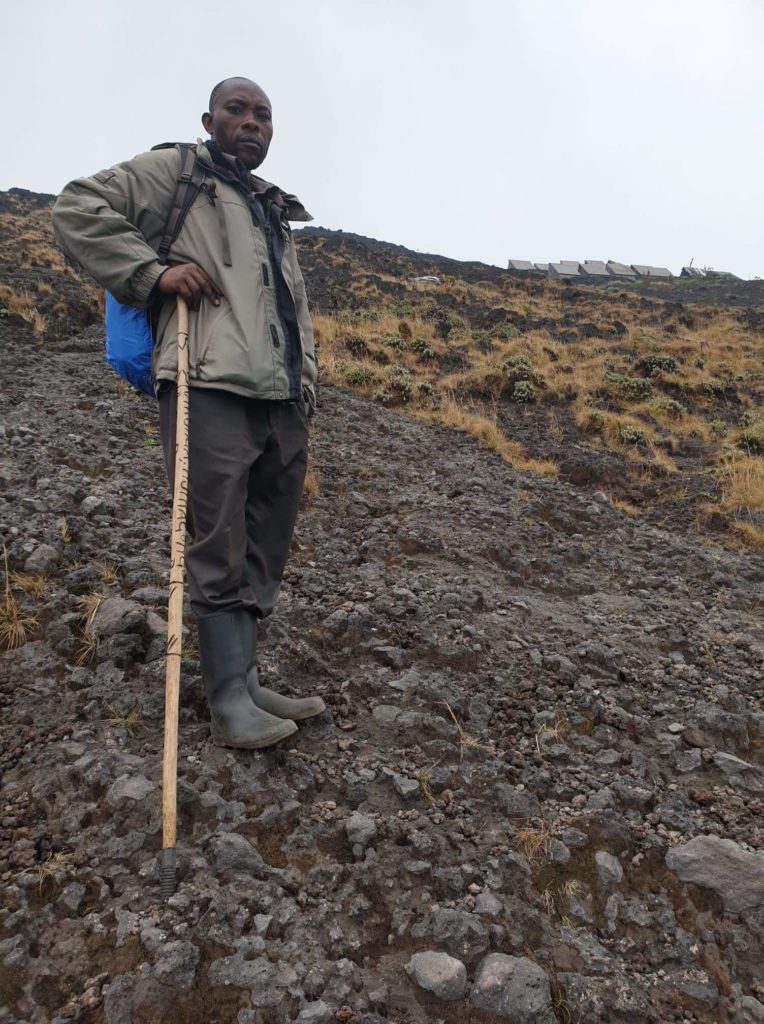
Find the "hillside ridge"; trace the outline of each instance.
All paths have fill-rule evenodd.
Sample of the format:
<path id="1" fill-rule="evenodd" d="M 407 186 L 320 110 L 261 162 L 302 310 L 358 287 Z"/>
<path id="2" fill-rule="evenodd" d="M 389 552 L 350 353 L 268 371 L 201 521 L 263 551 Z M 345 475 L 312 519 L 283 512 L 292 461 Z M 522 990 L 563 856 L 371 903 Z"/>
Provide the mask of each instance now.
<path id="1" fill-rule="evenodd" d="M 571 462 L 612 465 L 612 482 L 567 482 L 562 457 L 532 472 L 518 466 L 572 443 L 543 433 L 573 398 L 523 403 L 513 395 L 557 391 L 555 371 L 575 348 L 584 364 L 598 344 L 612 361 L 627 332 L 655 316 L 665 350 L 644 346 L 623 376 L 648 382 L 656 402 L 667 382 L 697 384 L 695 353 L 702 331 L 747 341 L 753 361 L 759 336 L 732 312 L 676 309 L 642 298 L 563 297 L 564 289 L 451 279 L 440 285 L 409 283 L 397 252 L 370 266 L 349 257 L 350 242 L 314 234 L 299 241 L 325 372 L 311 442 L 309 479 L 277 613 L 263 625 L 261 669 L 265 681 L 288 693 L 320 692 L 328 707 L 285 746 L 260 753 L 227 751 L 210 745 L 193 620 L 186 607 L 180 722 L 178 892 L 167 904 L 159 899 L 162 717 L 170 516 L 154 402 L 127 388 L 105 365 L 97 292 L 50 247 L 45 208 L 13 214 L 14 239 L 0 250 L 0 367 L 5 387 L 0 419 L 0 528 L 5 548 L 0 665 L 0 1018 L 1 1024 L 330 1024 L 502 1024 L 758 1024 L 764 1017 L 764 628 L 761 617 L 764 556 L 753 547 L 723 546 L 655 510 L 620 507 L 618 475 L 628 455 L 580 443 Z M 449 426 L 469 386 L 505 415 L 506 434 L 482 436 L 473 422 Z M 713 410 L 754 406 L 757 382 L 731 380 Z M 670 352 L 687 376 L 641 377 L 637 360 Z M 452 409 L 437 387 L 448 374 L 458 396 Z"/>

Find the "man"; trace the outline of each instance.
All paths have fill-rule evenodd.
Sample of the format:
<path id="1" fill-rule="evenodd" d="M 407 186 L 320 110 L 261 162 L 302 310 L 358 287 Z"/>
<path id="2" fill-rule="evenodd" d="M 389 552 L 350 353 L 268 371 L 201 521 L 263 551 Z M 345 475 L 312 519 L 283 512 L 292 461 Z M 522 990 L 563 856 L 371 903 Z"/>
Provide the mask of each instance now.
<path id="1" fill-rule="evenodd" d="M 170 477 L 174 468 L 177 350 L 176 295 L 189 302 L 189 513 L 191 538 L 186 560 L 192 610 L 197 618 L 201 665 L 210 712 L 212 740 L 221 745 L 253 749 L 269 746 L 296 732 L 295 722 L 322 713 L 325 705 L 319 696 L 292 700 L 259 685 L 256 663 L 256 620 L 270 614 L 276 601 L 293 532 L 306 466 L 308 419 L 315 405 L 316 359 L 306 296 L 288 221 L 312 219 L 297 199 L 250 173 L 265 160 L 273 133 L 271 103 L 261 88 L 246 78 L 231 78 L 216 85 L 202 123 L 210 138 L 195 149 L 205 179 L 184 219 L 166 267 L 157 254 L 176 195 L 182 156 L 178 147 L 164 147 L 67 185 L 54 207 L 53 222 L 58 243 L 122 303 L 151 310 L 156 342 L 153 358 L 163 448 Z"/>

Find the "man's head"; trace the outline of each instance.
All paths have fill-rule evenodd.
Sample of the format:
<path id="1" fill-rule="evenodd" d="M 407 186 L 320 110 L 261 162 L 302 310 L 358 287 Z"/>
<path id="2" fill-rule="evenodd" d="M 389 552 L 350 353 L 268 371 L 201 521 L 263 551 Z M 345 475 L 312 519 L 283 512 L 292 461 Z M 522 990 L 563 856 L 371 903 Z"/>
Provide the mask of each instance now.
<path id="1" fill-rule="evenodd" d="M 209 103 L 209 112 L 202 114 L 202 123 L 205 129 L 225 153 L 238 157 L 250 171 L 260 166 L 267 154 L 273 132 L 271 103 L 261 88 L 249 79 L 236 77 L 221 81 L 212 91 Z"/>

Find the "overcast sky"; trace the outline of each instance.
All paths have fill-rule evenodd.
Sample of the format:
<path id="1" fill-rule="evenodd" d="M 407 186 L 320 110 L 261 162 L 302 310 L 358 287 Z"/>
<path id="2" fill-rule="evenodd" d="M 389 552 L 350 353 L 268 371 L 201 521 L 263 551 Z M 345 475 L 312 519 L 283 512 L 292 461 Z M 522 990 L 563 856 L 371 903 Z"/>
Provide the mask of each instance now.
<path id="1" fill-rule="evenodd" d="M 764 278 L 764 0 L 300 0 L 182 0 L 2 0 L 0 7 L 0 69 L 7 125 L 0 184 L 56 193 L 70 178 L 94 172 L 164 141 L 195 139 L 212 84 L 231 75 L 251 76 L 265 88 L 273 102 L 275 137 L 261 175 L 299 194 L 319 225 L 367 234 L 416 249 L 506 266 L 506 259 L 609 259 L 669 266 L 675 273 L 687 262 Z"/>

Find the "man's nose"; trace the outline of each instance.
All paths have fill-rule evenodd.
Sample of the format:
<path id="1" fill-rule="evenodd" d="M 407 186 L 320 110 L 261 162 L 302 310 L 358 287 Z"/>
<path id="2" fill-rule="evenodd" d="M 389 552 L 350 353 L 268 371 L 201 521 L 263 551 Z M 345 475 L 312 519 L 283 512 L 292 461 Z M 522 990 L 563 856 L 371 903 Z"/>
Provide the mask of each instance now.
<path id="1" fill-rule="evenodd" d="M 254 113 L 250 111 L 246 113 L 246 114 L 242 122 L 242 128 L 245 128 L 259 132 L 260 128 L 259 124 Z"/>

